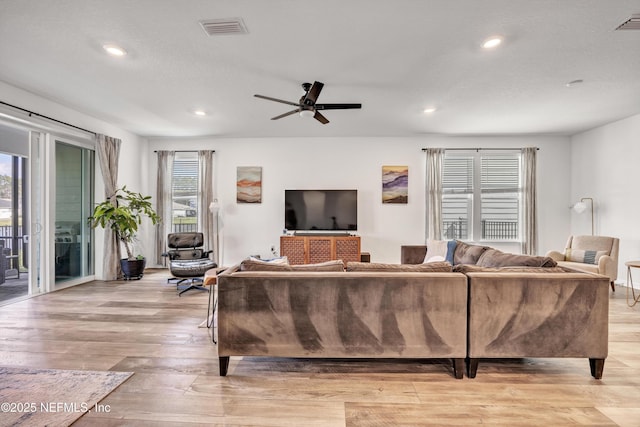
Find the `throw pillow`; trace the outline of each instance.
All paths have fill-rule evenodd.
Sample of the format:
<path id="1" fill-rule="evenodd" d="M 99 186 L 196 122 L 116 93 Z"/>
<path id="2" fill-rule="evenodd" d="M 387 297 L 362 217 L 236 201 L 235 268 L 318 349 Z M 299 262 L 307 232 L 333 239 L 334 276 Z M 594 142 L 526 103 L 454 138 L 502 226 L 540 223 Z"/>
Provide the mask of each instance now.
<path id="1" fill-rule="evenodd" d="M 427 252 L 424 259 L 423 263 L 439 262 L 446 261 L 453 265 L 454 253 L 456 248 L 457 242 L 455 241 L 437 240 L 427 239 Z"/>
<path id="2" fill-rule="evenodd" d="M 579 250 L 568 248 L 567 247 L 565 255 L 565 260 L 569 261 L 589 264 L 593 264 L 597 265 L 601 256 L 608 255 L 607 251 L 583 250 Z"/>
<path id="3" fill-rule="evenodd" d="M 571 270 L 563 267 L 540 267 L 518 266 L 496 267 L 483 267 L 475 265 L 465 264 L 461 264 L 453 267 L 454 272 L 466 273 L 485 272 L 506 272 L 529 273 L 564 273 L 571 272 Z"/>
<path id="4" fill-rule="evenodd" d="M 254 256 L 251 256 L 247 259 L 258 262 L 262 263 L 281 264 L 289 264 L 287 256 L 277 257 L 268 259 L 264 259 L 258 258 Z"/>
<path id="5" fill-rule="evenodd" d="M 456 241 L 456 246 L 453 259 L 453 265 L 462 264 L 476 264 L 481 255 L 489 248 L 485 246 L 471 245 L 461 241 Z"/>
<path id="6" fill-rule="evenodd" d="M 331 260 L 326 262 L 310 264 L 292 265 L 291 268 L 294 271 L 344 271 L 345 268 L 342 260 Z"/>
<path id="7" fill-rule="evenodd" d="M 476 265 L 484 267 L 496 267 L 517 266 L 540 267 L 556 267 L 557 263 L 552 258 L 539 256 L 523 255 L 505 253 L 495 249 L 487 249 L 477 261 Z"/>
<path id="8" fill-rule="evenodd" d="M 292 269 L 285 257 L 272 260 L 263 260 L 253 257 L 249 257 L 241 262 L 240 267 L 240 271 L 291 271 Z"/>
<path id="9" fill-rule="evenodd" d="M 419 264 L 399 264 L 377 263 L 347 262 L 346 270 L 350 272 L 363 272 L 367 271 L 380 272 L 452 272 L 452 266 L 447 262 L 435 262 Z"/>

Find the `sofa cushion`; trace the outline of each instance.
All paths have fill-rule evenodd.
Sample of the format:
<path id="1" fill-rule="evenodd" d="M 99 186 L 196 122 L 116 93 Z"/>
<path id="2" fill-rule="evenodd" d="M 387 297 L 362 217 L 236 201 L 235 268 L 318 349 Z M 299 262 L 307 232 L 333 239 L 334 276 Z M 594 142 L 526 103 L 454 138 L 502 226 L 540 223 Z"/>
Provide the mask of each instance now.
<path id="1" fill-rule="evenodd" d="M 280 258 L 272 260 L 262 260 L 252 257 L 250 257 L 242 261 L 240 265 L 240 271 L 291 271 L 292 269 L 285 258 Z"/>
<path id="2" fill-rule="evenodd" d="M 599 259 L 604 255 L 608 255 L 607 251 L 586 250 L 582 250 L 567 248 L 565 255 L 565 260 L 568 261 L 589 264 L 598 264 Z"/>
<path id="3" fill-rule="evenodd" d="M 478 260 L 481 256 L 489 247 L 476 245 L 471 245 L 461 241 L 456 241 L 456 247 L 453 259 L 453 265 L 462 264 L 476 264 Z"/>
<path id="4" fill-rule="evenodd" d="M 376 263 L 348 262 L 346 269 L 348 271 L 366 271 L 389 272 L 452 272 L 452 265 L 445 261 L 434 262 L 419 264 L 398 264 Z"/>
<path id="5" fill-rule="evenodd" d="M 548 257 L 515 254 L 507 253 L 494 249 L 487 249 L 480 257 L 475 265 L 486 267 L 524 266 L 533 267 L 554 267 L 558 264 L 552 258 Z"/>
<path id="6" fill-rule="evenodd" d="M 561 273 L 574 272 L 575 270 L 564 268 L 559 266 L 555 267 L 541 267 L 519 266 L 493 267 L 484 267 L 476 265 L 465 264 L 461 264 L 453 267 L 454 272 L 466 273 L 485 272 L 508 272 L 531 273 Z"/>
<path id="7" fill-rule="evenodd" d="M 344 271 L 345 267 L 342 260 L 332 260 L 320 263 L 308 264 L 295 265 L 291 265 L 291 269 L 294 271 Z"/>

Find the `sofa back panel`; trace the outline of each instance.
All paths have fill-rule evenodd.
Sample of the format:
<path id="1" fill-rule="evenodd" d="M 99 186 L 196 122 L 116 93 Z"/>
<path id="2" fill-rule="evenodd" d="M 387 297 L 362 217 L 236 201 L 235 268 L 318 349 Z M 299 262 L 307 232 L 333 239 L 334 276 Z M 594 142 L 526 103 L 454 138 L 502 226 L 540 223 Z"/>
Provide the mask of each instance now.
<path id="1" fill-rule="evenodd" d="M 582 250 L 605 251 L 607 255 L 610 255 L 615 240 L 613 237 L 599 236 L 593 236 L 590 235 L 586 236 L 573 236 L 569 247 L 573 249 Z"/>
<path id="2" fill-rule="evenodd" d="M 461 358 L 466 356 L 467 285 L 465 276 L 457 273 L 341 273 L 281 273 L 257 274 L 253 271 L 218 276 L 218 356 L 242 355 L 296 357 L 354 357 Z"/>
<path id="3" fill-rule="evenodd" d="M 425 257 L 427 252 L 427 246 L 423 245 L 402 245 L 401 248 L 401 264 L 419 264 L 423 263 Z"/>
<path id="4" fill-rule="evenodd" d="M 553 273 L 543 274 L 521 273 L 468 273 L 469 285 L 469 358 L 549 357 L 575 357 L 606 358 L 608 350 L 608 322 L 609 286 L 607 277 L 578 273 Z"/>

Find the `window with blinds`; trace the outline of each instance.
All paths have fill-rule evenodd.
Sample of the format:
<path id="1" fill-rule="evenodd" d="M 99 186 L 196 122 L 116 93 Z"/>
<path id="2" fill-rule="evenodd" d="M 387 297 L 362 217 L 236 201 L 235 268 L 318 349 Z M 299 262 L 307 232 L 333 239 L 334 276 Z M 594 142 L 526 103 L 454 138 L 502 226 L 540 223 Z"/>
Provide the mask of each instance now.
<path id="1" fill-rule="evenodd" d="M 172 228 L 173 232 L 182 232 L 197 231 L 197 216 L 198 208 L 197 204 L 198 194 L 198 152 L 176 152 L 173 165 L 172 186 Z"/>
<path id="2" fill-rule="evenodd" d="M 443 237 L 447 239 L 455 239 L 468 240 L 472 238 L 472 217 L 474 189 L 474 159 L 472 155 L 451 155 L 445 153 L 442 181 L 443 192 L 442 201 L 442 229 Z"/>
<path id="3" fill-rule="evenodd" d="M 483 151 L 476 152 L 452 151 L 445 154 L 443 173 L 442 223 L 443 237 L 447 239 L 505 241 L 515 241 L 519 239 L 521 194 L 521 183 L 520 152 L 507 152 Z"/>

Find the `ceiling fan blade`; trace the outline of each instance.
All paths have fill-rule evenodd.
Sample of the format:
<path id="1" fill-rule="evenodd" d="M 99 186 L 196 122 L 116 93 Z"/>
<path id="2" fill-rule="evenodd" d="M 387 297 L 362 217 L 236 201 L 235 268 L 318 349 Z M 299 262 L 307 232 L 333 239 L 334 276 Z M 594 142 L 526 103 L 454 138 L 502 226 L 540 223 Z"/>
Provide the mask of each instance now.
<path id="1" fill-rule="evenodd" d="M 319 112 L 317 111 L 315 111 L 314 118 L 323 124 L 325 124 L 329 123 L 329 120 Z"/>
<path id="2" fill-rule="evenodd" d="M 303 103 L 306 105 L 313 106 L 316 102 L 319 95 L 324 85 L 323 83 L 316 81 L 315 81 L 308 92 L 304 98 Z"/>
<path id="3" fill-rule="evenodd" d="M 316 104 L 315 107 L 316 110 L 325 110 L 346 109 L 359 109 L 363 106 L 362 105 L 358 103 L 345 103 L 341 104 L 337 103 L 332 103 L 334 104 Z"/>
<path id="4" fill-rule="evenodd" d="M 297 103 L 279 99 L 271 97 L 255 94 L 255 97 L 267 100 L 273 101 L 290 105 L 295 106 L 299 106 L 299 104 Z"/>
<path id="5" fill-rule="evenodd" d="M 275 120 L 291 115 L 299 112 L 301 110 L 298 108 L 274 117 L 272 118 L 271 119 L 271 120 Z"/>

